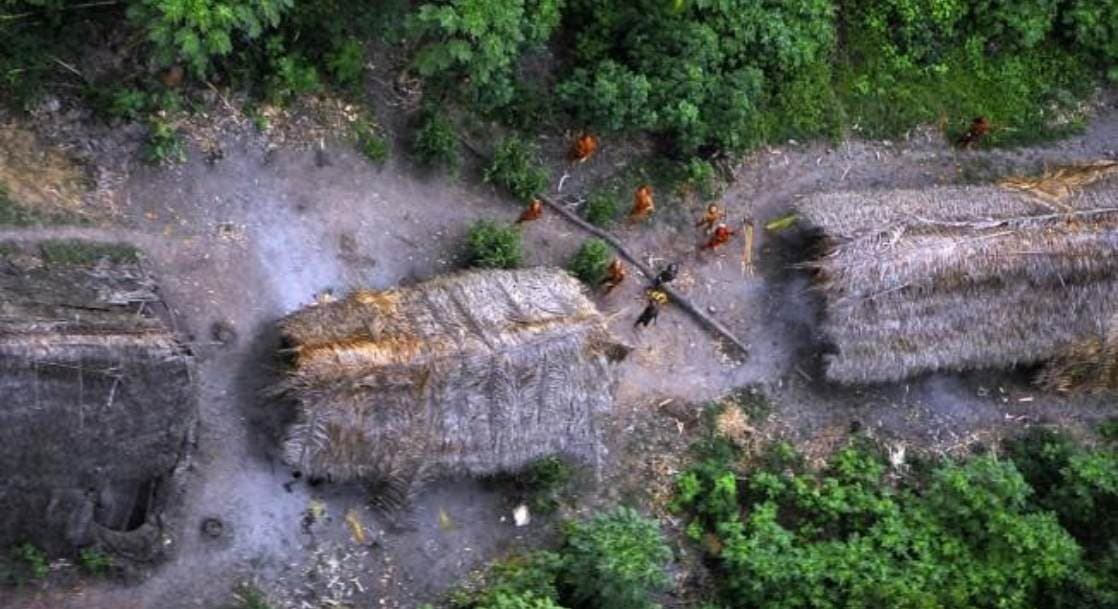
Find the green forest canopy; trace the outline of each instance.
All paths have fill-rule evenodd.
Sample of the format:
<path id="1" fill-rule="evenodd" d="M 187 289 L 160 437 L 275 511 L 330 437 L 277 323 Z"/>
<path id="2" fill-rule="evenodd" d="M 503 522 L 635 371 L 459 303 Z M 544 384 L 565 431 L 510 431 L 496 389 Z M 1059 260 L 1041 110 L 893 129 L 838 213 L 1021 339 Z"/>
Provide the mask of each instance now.
<path id="1" fill-rule="evenodd" d="M 125 0 L 105 3 L 56 0 L 0 0 L 0 82 L 11 91 L 9 102 L 24 103 L 63 76 L 58 61 L 80 56 L 79 41 L 111 42 L 120 52 L 131 51 L 138 67 L 179 64 L 196 78 L 226 79 L 276 103 L 327 86 L 343 89 L 359 85 L 366 53 L 377 44 L 395 45 L 410 59 L 410 71 L 427 79 L 427 95 L 458 100 L 474 110 L 536 126 L 540 117 L 557 117 L 562 127 L 589 128 L 602 133 L 648 132 L 661 138 L 674 153 L 687 155 L 745 151 L 765 142 L 794 137 L 835 136 L 848 127 L 876 137 L 894 136 L 920 123 L 942 121 L 950 130 L 962 130 L 972 116 L 986 115 L 994 126 L 991 143 L 1016 143 L 1059 134 L 1077 125 L 1076 103 L 1107 78 L 1118 80 L 1118 0 L 847 0 L 733 0 L 430 0 L 413 7 L 402 0 Z M 91 94 L 107 96 L 97 89 L 114 86 L 106 83 L 84 83 Z"/>

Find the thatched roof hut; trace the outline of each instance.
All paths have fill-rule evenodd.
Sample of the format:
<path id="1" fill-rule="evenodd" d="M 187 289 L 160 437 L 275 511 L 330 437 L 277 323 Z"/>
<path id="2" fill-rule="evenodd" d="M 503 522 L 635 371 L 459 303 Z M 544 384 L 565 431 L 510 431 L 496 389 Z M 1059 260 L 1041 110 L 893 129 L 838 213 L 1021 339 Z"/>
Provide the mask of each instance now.
<path id="1" fill-rule="evenodd" d="M 537 457 L 556 454 L 591 462 L 596 461 L 602 417 L 611 409 L 614 378 L 611 361 L 624 356 L 625 349 L 612 341 L 603 318 L 573 278 L 561 270 L 540 269 L 471 271 L 385 292 L 356 291 L 343 300 L 309 307 L 281 321 L 281 330 L 294 355 L 294 364 L 282 388 L 297 399 L 300 419 L 290 427 L 285 446 L 286 460 L 305 473 L 339 480 L 362 479 L 409 489 L 422 476 L 463 474 L 480 475 L 516 470 Z"/>
<path id="2" fill-rule="evenodd" d="M 151 278 L 134 258 L 117 257 L 123 249 L 101 258 L 97 245 L 73 244 L 15 247 L 0 243 L 0 417 L 0 548 L 25 539 L 58 553 L 98 540 L 132 552 L 155 540 L 163 502 L 171 489 L 170 478 L 187 449 L 186 442 L 196 417 L 192 362 L 159 315 L 163 308 Z M 75 255 L 70 261 L 53 258 L 45 252 L 68 252 Z"/>
<path id="3" fill-rule="evenodd" d="M 1105 353 L 1104 348 L 1086 349 L 1116 336 L 1109 323 L 1118 310 L 1118 185 L 1112 179 L 1071 194 L 1057 204 L 1017 190 L 1000 187 L 950 187 L 921 190 L 831 193 L 807 197 L 798 205 L 802 217 L 824 235 L 826 254 L 808 265 L 814 269 L 827 306 L 822 330 L 837 351 L 827 357 L 827 376 L 832 380 L 851 383 L 893 381 L 926 371 L 1003 367 L 1048 361 L 1074 353 Z"/>

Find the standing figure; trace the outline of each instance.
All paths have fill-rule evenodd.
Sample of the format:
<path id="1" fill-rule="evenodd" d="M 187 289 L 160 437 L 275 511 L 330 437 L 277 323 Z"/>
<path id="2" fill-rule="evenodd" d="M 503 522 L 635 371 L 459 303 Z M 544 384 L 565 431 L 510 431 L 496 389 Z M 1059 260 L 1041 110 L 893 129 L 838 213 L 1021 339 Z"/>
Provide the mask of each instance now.
<path id="1" fill-rule="evenodd" d="M 980 116 L 973 119 L 967 132 L 962 135 L 958 142 L 958 146 L 965 149 L 971 149 L 981 141 L 990 131 L 991 127 L 985 116 Z"/>
<path id="2" fill-rule="evenodd" d="M 719 223 L 714 229 L 713 233 L 710 237 L 706 244 L 702 246 L 701 250 L 713 250 L 728 242 L 736 232 L 723 223 Z"/>
<path id="3" fill-rule="evenodd" d="M 598 138 L 590 133 L 585 133 L 573 142 L 569 153 L 569 157 L 572 162 L 579 163 L 585 162 L 595 153 L 598 148 Z"/>
<path id="4" fill-rule="evenodd" d="M 517 224 L 533 221 L 541 217 L 543 209 L 543 204 L 539 199 L 533 198 L 532 200 L 516 221 Z"/>
<path id="5" fill-rule="evenodd" d="M 648 217 L 655 209 L 653 198 L 653 193 L 651 187 L 647 185 L 642 185 L 635 191 L 634 200 L 634 204 L 629 214 L 629 220 L 633 222 L 640 221 Z"/>
<path id="6" fill-rule="evenodd" d="M 702 228 L 704 232 L 708 233 L 713 230 L 714 226 L 725 217 L 725 212 L 719 208 L 717 204 L 713 203 L 707 206 L 706 211 L 695 226 L 698 228 Z"/>
<path id="7" fill-rule="evenodd" d="M 600 285 L 606 286 L 604 294 L 607 295 L 615 288 L 623 282 L 626 277 L 626 270 L 619 258 L 614 258 L 606 270 L 606 277 L 601 281 Z"/>
<path id="8" fill-rule="evenodd" d="M 669 265 L 659 272 L 653 280 L 653 286 L 656 290 L 663 285 L 669 283 L 675 279 L 678 274 L 679 268 L 678 263 L 670 263 Z"/>
<path id="9" fill-rule="evenodd" d="M 638 326 L 646 327 L 657 319 L 659 314 L 660 306 L 667 304 L 669 299 L 666 293 L 657 289 L 652 289 L 647 292 L 647 305 L 634 324 L 634 328 Z"/>

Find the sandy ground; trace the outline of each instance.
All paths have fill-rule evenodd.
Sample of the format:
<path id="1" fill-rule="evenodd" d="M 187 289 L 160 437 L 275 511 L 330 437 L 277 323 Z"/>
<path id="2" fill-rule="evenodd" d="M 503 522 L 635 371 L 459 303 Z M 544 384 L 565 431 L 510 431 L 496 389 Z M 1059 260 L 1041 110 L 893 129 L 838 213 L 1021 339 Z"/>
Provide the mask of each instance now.
<path id="1" fill-rule="evenodd" d="M 340 142 L 324 151 L 264 151 L 250 135 L 223 140 L 224 158 L 211 165 L 195 150 L 187 164 L 170 169 L 136 167 L 116 192 L 117 220 L 109 227 L 0 230 L 0 238 L 78 237 L 135 243 L 146 252 L 179 327 L 199 358 L 201 425 L 187 496 L 176 511 L 168 540 L 170 559 L 133 585 L 87 582 L 49 591 L 25 590 L 0 605 L 24 608 L 227 607 L 236 581 L 254 580 L 282 607 L 301 607 L 301 601 L 333 599 L 359 607 L 412 607 L 435 596 L 485 560 L 546 541 L 550 535 L 546 518 L 517 529 L 507 496 L 474 481 L 451 481 L 430 486 L 405 513 L 388 515 L 372 510 L 362 488 L 292 482 L 291 471 L 276 458 L 276 439 L 291 410 L 266 396 L 277 375 L 275 321 L 329 290 L 340 294 L 355 286 L 381 288 L 422 280 L 457 268 L 465 226 L 475 218 L 515 219 L 519 209 L 493 189 L 470 180 L 418 174 L 404 160 L 373 167 Z M 853 422 L 887 443 L 934 451 L 960 451 L 1030 424 L 1058 423 L 1080 428 L 1118 411 L 1111 402 L 1036 394 L 1022 379 L 1007 374 L 932 375 L 900 385 L 843 389 L 820 382 L 812 296 L 805 278 L 788 268 L 799 244 L 791 237 L 758 235 L 756 268 L 743 268 L 740 242 L 717 254 L 697 255 L 698 234 L 665 221 L 617 230 L 624 242 L 656 263 L 679 262 L 684 270 L 676 285 L 752 346 L 746 361 L 721 351 L 713 339 L 679 311 L 668 309 L 654 327 L 635 332 L 632 325 L 643 304 L 641 286 L 633 280 L 600 301 L 617 335 L 635 348 L 620 370 L 616 420 L 605 477 L 586 504 L 648 497 L 640 476 L 670 475 L 674 465 L 656 452 L 679 448 L 701 404 L 747 384 L 762 387 L 774 405 L 764 433 L 795 440 L 810 451 L 839 445 Z M 793 145 L 759 151 L 744 163 L 723 199 L 734 218 L 747 216 L 763 221 L 785 213 L 800 195 L 827 189 L 913 187 L 981 180 L 1077 159 L 1118 158 L 1118 113 L 1112 101 L 1084 135 L 1043 147 L 1010 151 L 956 152 L 930 132 L 917 132 L 904 142 Z M 523 228 L 528 264 L 562 264 L 584 237 L 560 218 L 550 215 Z M 607 143 L 601 156 L 571 171 L 563 193 L 577 192 L 586 174 L 621 161 Z M 352 510 L 368 532 L 365 544 L 355 543 L 344 516 Z M 210 516 L 223 520 L 225 533 L 215 540 L 201 534 L 201 522 Z M 664 217 L 690 217 L 704 204 L 696 200 L 665 209 Z M 214 340 L 214 324 L 228 324 L 238 335 L 230 345 Z"/>

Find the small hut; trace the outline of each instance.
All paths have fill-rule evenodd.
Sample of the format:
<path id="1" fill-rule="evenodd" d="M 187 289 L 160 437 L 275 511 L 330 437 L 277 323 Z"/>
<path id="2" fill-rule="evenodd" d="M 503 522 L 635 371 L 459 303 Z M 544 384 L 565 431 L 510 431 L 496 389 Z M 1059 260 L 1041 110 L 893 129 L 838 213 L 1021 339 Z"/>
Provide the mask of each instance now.
<path id="1" fill-rule="evenodd" d="M 1118 187 L 1112 179 L 1058 197 L 1039 196 L 1023 181 L 1014 181 L 1014 186 L 950 187 L 915 190 L 831 193 L 808 197 L 798 205 L 802 218 L 823 234 L 825 254 L 810 263 L 825 301 L 823 332 L 836 351 L 827 356 L 826 373 L 831 380 L 847 383 L 894 381 L 927 371 L 1010 367 L 1020 364 L 1051 363 L 1040 379 L 1050 388 L 1115 386 L 1113 374 L 1118 304 Z"/>
<path id="2" fill-rule="evenodd" d="M 516 470 L 538 457 L 557 454 L 585 462 L 596 463 L 602 418 L 611 408 L 614 377 L 611 362 L 623 357 L 627 350 L 613 341 L 601 316 L 576 280 L 560 269 L 472 271 L 431 280 L 414 286 L 377 292 L 360 290 L 339 301 L 310 306 L 281 321 L 281 332 L 295 359 L 282 389 L 298 401 L 299 419 L 289 428 L 284 450 L 288 462 L 306 474 L 338 480 L 362 479 L 406 491 L 418 480 L 433 475 L 483 475 Z"/>
<path id="3" fill-rule="evenodd" d="M 27 540 L 56 553 L 95 542 L 140 559 L 158 551 L 162 509 L 172 492 L 176 466 L 183 463 L 196 414 L 192 359 L 175 339 L 161 315 L 165 310 L 152 280 L 129 249 L 84 244 L 51 242 L 26 246 L 0 245 L 0 472 L 0 547 Z"/>

